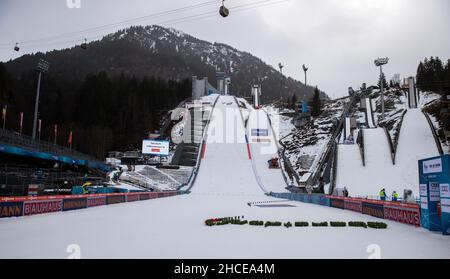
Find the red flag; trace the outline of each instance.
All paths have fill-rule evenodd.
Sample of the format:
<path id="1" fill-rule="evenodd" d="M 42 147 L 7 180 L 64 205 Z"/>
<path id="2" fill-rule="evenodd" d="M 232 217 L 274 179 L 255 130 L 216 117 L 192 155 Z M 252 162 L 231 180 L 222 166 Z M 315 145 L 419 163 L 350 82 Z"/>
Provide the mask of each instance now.
<path id="1" fill-rule="evenodd" d="M 68 142 L 70 144 L 72 144 L 72 141 L 73 133 L 74 132 L 70 131 Z"/>

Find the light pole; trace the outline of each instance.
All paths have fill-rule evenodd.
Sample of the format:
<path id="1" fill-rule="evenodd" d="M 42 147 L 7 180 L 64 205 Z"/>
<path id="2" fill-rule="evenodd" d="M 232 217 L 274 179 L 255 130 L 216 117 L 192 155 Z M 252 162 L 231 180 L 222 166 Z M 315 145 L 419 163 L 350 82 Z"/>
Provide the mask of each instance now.
<path id="1" fill-rule="evenodd" d="M 283 80 L 283 75 L 282 70 L 284 66 L 285 65 L 282 65 L 281 61 L 278 65 L 280 70 L 281 75 L 280 86 L 280 102 L 282 102 L 282 96 Z"/>
<path id="2" fill-rule="evenodd" d="M 308 69 L 305 65 L 304 63 L 302 67 L 304 72 L 305 78 L 305 86 L 307 86 L 307 73 Z"/>
<path id="3" fill-rule="evenodd" d="M 39 104 L 40 86 L 42 73 L 47 73 L 49 68 L 49 64 L 46 60 L 40 59 L 36 68 L 37 71 L 39 72 L 37 90 L 35 104 L 34 118 L 33 122 L 33 126 L 32 139 L 35 140 L 36 138 L 36 133 Z"/>
<path id="4" fill-rule="evenodd" d="M 389 58 L 385 57 L 387 58 L 379 58 L 374 61 L 374 62 L 377 67 L 380 67 L 380 83 L 381 99 L 382 115 L 382 119 L 386 118 L 385 117 L 385 113 L 384 94 L 384 88 L 383 81 L 382 76 L 383 78 L 382 65 L 388 64 Z"/>

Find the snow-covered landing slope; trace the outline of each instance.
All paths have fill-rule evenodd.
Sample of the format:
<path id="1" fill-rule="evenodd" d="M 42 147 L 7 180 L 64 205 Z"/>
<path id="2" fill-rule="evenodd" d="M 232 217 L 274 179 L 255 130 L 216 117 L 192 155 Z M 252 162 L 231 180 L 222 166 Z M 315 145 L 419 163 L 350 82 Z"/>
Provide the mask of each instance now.
<path id="1" fill-rule="evenodd" d="M 435 156 L 439 156 L 439 152 L 436 145 L 431 129 L 425 117 L 420 109 L 409 109 L 405 115 L 400 133 L 396 156 L 396 163 L 395 168 L 397 175 L 401 177 L 404 183 L 402 186 L 408 189 L 412 189 L 415 195 L 419 196 L 419 183 L 418 160 Z"/>
<path id="2" fill-rule="evenodd" d="M 206 136 L 206 143 L 204 157 L 195 183 L 192 192 L 196 194 L 243 195 L 251 195 L 264 196 L 263 192 L 258 185 L 254 177 L 245 139 L 245 130 L 240 113 L 239 109 L 233 96 L 221 96 L 215 106 Z"/>
<path id="3" fill-rule="evenodd" d="M 420 109 L 410 109 L 405 115 L 400 133 L 399 142 L 397 148 L 395 166 L 392 162 L 389 146 L 386 135 L 382 128 L 370 129 L 364 129 L 364 146 L 366 167 L 363 167 L 358 163 L 362 160 L 355 162 L 357 146 L 353 148 L 349 146 L 338 145 L 338 164 L 336 186 L 340 188 L 347 187 L 349 191 L 350 196 L 358 196 L 376 198 L 380 190 L 384 187 L 389 197 L 394 190 L 401 196 L 403 193 L 404 189 L 411 189 L 416 198 L 419 194 L 418 160 L 439 155 L 431 130 L 427 121 Z"/>
<path id="4" fill-rule="evenodd" d="M 249 139 L 255 178 L 260 181 L 260 183 L 266 192 L 286 192 L 286 183 L 284 180 L 281 169 L 269 169 L 268 164 L 268 160 L 275 157 L 278 158 L 277 136 L 275 135 L 268 118 L 267 113 L 263 110 L 260 109 L 251 111 L 247 125 L 247 134 Z"/>

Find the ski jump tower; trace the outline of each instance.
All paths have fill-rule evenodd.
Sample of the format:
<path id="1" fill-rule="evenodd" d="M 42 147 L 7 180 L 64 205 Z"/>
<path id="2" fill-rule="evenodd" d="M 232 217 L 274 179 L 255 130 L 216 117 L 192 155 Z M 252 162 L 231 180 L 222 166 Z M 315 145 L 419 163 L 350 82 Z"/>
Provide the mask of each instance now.
<path id="1" fill-rule="evenodd" d="M 260 102 L 261 90 L 261 86 L 259 85 L 253 85 L 252 88 L 252 92 L 253 102 L 255 109 L 259 109 L 260 107 Z"/>
<path id="2" fill-rule="evenodd" d="M 408 81 L 408 85 L 409 89 L 408 94 L 408 104 L 409 108 L 417 108 L 418 98 L 417 90 L 414 77 L 409 77 L 407 81 Z"/>
<path id="3" fill-rule="evenodd" d="M 229 90 L 231 82 L 231 78 L 224 72 L 218 72 L 216 73 L 217 85 L 217 89 L 221 95 L 229 95 Z"/>

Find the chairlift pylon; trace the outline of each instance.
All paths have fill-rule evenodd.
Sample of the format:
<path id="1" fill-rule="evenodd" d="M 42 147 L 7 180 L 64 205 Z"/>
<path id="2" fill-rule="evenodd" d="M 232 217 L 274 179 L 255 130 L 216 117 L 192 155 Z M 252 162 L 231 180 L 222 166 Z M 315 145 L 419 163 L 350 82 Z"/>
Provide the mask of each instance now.
<path id="1" fill-rule="evenodd" d="M 87 49 L 87 39 L 84 39 L 84 43 L 81 44 L 81 48 L 85 50 Z"/>
<path id="2" fill-rule="evenodd" d="M 16 43 L 14 49 L 17 53 L 20 49 L 18 45 L 18 43 Z"/>
<path id="3" fill-rule="evenodd" d="M 219 10 L 220 15 L 225 18 L 226 17 L 229 15 L 229 11 L 228 8 L 226 8 L 224 4 L 224 0 L 222 0 L 222 5 Z"/>

